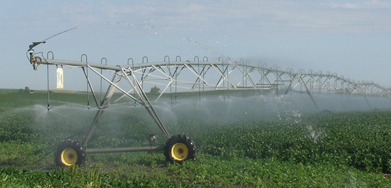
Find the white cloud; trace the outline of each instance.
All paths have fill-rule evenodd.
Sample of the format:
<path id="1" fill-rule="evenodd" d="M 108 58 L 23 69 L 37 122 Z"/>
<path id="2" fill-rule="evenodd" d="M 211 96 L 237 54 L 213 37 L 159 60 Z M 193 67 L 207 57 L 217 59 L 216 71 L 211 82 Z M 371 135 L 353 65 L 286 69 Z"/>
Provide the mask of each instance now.
<path id="1" fill-rule="evenodd" d="M 352 3 L 351 2 L 341 3 L 323 3 L 323 5 L 334 8 L 338 8 L 353 9 L 376 9 L 387 8 L 391 8 L 391 3 L 378 0 L 372 0 L 370 1 L 364 1 Z"/>
<path id="2" fill-rule="evenodd" d="M 343 4 L 333 3 L 332 2 L 331 7 L 336 8 L 340 8 L 353 9 L 360 8 L 360 5 L 359 4 L 349 3 L 350 2 Z"/>

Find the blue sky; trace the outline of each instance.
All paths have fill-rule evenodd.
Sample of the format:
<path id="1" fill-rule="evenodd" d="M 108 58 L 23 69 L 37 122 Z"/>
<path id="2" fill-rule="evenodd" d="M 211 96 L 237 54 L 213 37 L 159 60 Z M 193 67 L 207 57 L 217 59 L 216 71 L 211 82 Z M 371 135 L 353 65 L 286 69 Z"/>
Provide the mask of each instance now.
<path id="1" fill-rule="evenodd" d="M 31 89 L 46 89 L 46 67 L 41 66 L 38 71 L 33 71 L 25 54 L 31 42 L 43 40 L 59 32 L 75 27 L 76 29 L 52 38 L 36 48 L 36 52 L 41 51 L 45 53 L 53 51 L 56 59 L 73 60 L 80 61 L 80 54 L 87 54 L 89 62 L 99 63 L 102 57 L 108 58 L 108 64 L 125 64 L 130 56 L 139 64 L 143 56 L 148 56 L 150 62 L 162 61 L 165 55 L 169 55 L 172 59 L 179 54 L 183 58 L 192 60 L 194 56 L 208 56 L 212 60 L 222 56 L 237 60 L 241 58 L 250 59 L 253 65 L 260 61 L 271 66 L 277 65 L 283 69 L 292 68 L 296 71 L 301 69 L 336 73 L 357 81 L 373 81 L 387 87 L 391 87 L 390 71 L 391 67 L 391 1 L 369 0 L 348 1 L 326 0 L 275 0 L 271 1 L 249 0 L 184 1 L 180 0 L 154 1 L 75 1 L 44 1 L 40 0 L 28 1 L 0 0 L 0 38 L 1 44 L 0 73 L 1 78 L 0 88 L 23 88 L 28 85 Z M 65 70 L 65 88 L 78 90 L 85 87 L 85 82 L 78 82 L 82 74 L 80 70 Z M 55 79 L 54 67 L 50 73 L 53 80 Z M 55 89 L 55 82 L 50 88 Z"/>

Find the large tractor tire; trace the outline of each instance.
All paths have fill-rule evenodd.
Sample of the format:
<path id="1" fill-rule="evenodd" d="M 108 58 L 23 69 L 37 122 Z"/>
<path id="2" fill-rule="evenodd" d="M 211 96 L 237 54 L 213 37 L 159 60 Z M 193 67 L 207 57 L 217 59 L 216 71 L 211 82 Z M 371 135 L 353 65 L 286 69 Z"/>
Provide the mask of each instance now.
<path id="1" fill-rule="evenodd" d="M 55 162 L 57 166 L 64 167 L 69 167 L 75 165 L 81 165 L 85 163 L 86 161 L 86 152 L 85 150 L 79 142 L 69 139 L 63 141 L 63 142 L 59 144 L 55 153 Z"/>
<path id="2" fill-rule="evenodd" d="M 166 158 L 167 161 L 173 163 L 181 163 L 186 160 L 196 160 L 197 154 L 197 148 L 195 142 L 185 135 L 183 134 L 180 134 L 173 136 L 167 141 L 165 145 L 164 154 Z"/>

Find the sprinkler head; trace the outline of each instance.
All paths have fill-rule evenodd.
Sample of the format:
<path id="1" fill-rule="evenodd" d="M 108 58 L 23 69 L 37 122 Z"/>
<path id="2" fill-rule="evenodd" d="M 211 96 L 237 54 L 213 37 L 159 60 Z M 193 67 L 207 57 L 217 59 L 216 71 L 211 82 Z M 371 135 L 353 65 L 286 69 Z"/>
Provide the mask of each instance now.
<path id="1" fill-rule="evenodd" d="M 150 145 L 157 145 L 157 138 L 156 134 L 150 134 L 149 137 L 150 135 L 150 140 L 149 141 Z"/>
<path id="2" fill-rule="evenodd" d="M 29 50 L 27 51 L 30 51 L 36 46 L 42 43 L 46 43 L 46 41 L 42 41 L 40 42 L 34 42 L 30 45 L 29 46 Z"/>
<path id="3" fill-rule="evenodd" d="M 35 61 L 32 65 L 33 65 L 33 70 L 35 70 L 36 72 L 38 65 Z"/>

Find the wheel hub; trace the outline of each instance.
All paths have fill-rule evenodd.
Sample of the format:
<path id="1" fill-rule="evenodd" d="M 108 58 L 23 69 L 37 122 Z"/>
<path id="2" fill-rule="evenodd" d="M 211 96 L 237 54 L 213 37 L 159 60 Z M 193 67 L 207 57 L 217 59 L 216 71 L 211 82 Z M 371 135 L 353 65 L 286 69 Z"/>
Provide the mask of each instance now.
<path id="1" fill-rule="evenodd" d="M 61 154 L 61 159 L 62 163 L 66 166 L 71 166 L 75 164 L 76 164 L 78 158 L 77 154 L 75 150 L 71 148 L 66 148 L 68 149 L 64 149 Z"/>
<path id="2" fill-rule="evenodd" d="M 171 151 L 172 157 L 177 161 L 181 161 L 185 160 L 188 156 L 189 151 L 186 145 L 182 143 L 177 143 L 173 145 Z"/>

